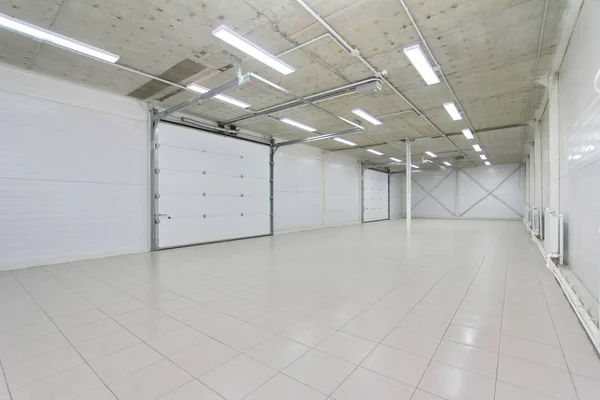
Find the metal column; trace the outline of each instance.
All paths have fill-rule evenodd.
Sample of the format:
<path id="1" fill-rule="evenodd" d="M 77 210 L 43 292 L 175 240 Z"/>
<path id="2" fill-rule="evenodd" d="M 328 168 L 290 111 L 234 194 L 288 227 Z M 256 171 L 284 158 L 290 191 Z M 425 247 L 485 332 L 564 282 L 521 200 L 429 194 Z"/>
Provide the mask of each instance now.
<path id="1" fill-rule="evenodd" d="M 534 155 L 535 159 L 534 178 L 535 178 L 534 185 L 534 202 L 533 206 L 541 210 L 542 208 L 542 149 L 541 132 L 541 128 L 539 122 L 535 120 L 534 125 Z"/>
<path id="2" fill-rule="evenodd" d="M 274 158 L 276 147 L 274 147 L 275 143 L 274 139 L 271 139 L 270 144 L 270 150 L 269 152 L 270 156 L 269 161 L 269 171 L 270 179 L 269 183 L 270 187 L 270 234 L 273 235 L 274 233 Z"/>
<path id="3" fill-rule="evenodd" d="M 391 174 L 389 170 L 389 168 L 387 173 L 388 183 L 388 220 L 391 220 L 391 178 Z"/>
<path id="4" fill-rule="evenodd" d="M 150 110 L 149 127 L 149 135 L 150 139 L 149 143 L 150 147 L 150 199 L 150 248 L 152 252 L 158 249 L 158 232 L 160 220 L 158 204 L 160 195 L 159 196 L 158 177 L 158 145 L 157 128 L 159 121 L 154 118 L 157 112 L 156 108 Z"/>
<path id="5" fill-rule="evenodd" d="M 411 227 L 412 211 L 412 190 L 411 186 L 412 182 L 412 167 L 411 144 L 409 139 L 406 139 L 406 224 L 407 232 L 410 232 Z"/>
<path id="6" fill-rule="evenodd" d="M 548 109 L 549 115 L 549 193 L 549 204 L 544 206 L 560 214 L 560 157 L 559 148 L 560 144 L 559 129 L 559 107 L 558 92 L 559 88 L 558 79 L 558 75 L 550 76 L 548 85 L 549 99 Z"/>
<path id="7" fill-rule="evenodd" d="M 360 212 L 361 219 L 361 223 L 364 223 L 364 174 L 365 168 L 363 163 L 361 160 L 360 165 L 360 193 L 361 205 L 360 203 L 361 209 L 361 214 Z"/>

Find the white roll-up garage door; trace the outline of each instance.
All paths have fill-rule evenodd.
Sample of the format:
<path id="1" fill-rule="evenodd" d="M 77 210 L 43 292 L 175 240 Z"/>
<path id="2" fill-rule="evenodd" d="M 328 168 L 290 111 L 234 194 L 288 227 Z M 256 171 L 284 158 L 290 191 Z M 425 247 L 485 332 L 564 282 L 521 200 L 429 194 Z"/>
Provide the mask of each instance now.
<path id="1" fill-rule="evenodd" d="M 388 191 L 388 174 L 374 170 L 366 169 L 363 178 L 363 221 L 368 222 L 388 219 L 389 215 L 388 202 L 389 204 Z"/>
<path id="2" fill-rule="evenodd" d="M 265 235 L 270 234 L 269 147 L 248 141 L 223 136 L 192 128 L 161 122 L 156 130 L 158 146 L 156 162 L 158 170 L 157 199 L 160 218 L 157 227 L 157 248 L 165 248 Z"/>

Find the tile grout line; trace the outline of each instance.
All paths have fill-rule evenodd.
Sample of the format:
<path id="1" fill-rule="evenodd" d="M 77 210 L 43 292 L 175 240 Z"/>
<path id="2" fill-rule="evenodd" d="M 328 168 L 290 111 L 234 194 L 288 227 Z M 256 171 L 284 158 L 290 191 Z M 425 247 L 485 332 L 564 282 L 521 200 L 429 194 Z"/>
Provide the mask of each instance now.
<path id="1" fill-rule="evenodd" d="M 7 390 L 8 395 L 10 400 L 12 400 L 13 397 L 12 396 L 11 390 L 7 380 L 5 370 L 4 370 L 1 358 L 0 359 L 0 369 L 2 372 L 2 376 L 6 384 Z"/>
<path id="2" fill-rule="evenodd" d="M 505 274 L 502 307 L 502 317 L 500 321 L 497 358 L 495 379 L 494 382 L 494 399 L 496 398 L 498 377 L 499 373 L 500 357 L 501 346 L 502 340 L 502 327 L 504 319 L 505 306 L 506 302 L 506 297 L 508 278 L 510 265 L 509 258 L 509 254 L 507 251 L 506 259 L 505 270 L 504 268 Z"/>

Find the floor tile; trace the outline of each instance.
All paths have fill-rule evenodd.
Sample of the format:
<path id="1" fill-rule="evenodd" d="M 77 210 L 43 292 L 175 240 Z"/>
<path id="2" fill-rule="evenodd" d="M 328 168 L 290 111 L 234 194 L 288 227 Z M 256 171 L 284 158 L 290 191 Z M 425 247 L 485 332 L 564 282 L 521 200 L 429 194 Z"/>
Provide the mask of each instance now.
<path id="1" fill-rule="evenodd" d="M 107 315 L 98 309 L 94 308 L 94 309 L 87 310 L 82 312 L 61 317 L 52 319 L 58 328 L 62 330 L 65 330 L 97 321 L 107 318 Z"/>
<path id="2" fill-rule="evenodd" d="M 27 385 L 11 389 L 13 400 L 44 400 L 67 399 L 74 399 L 87 393 L 96 388 L 103 386 L 102 382 L 87 365 L 81 365 L 76 367 L 31 383 Z"/>
<path id="3" fill-rule="evenodd" d="M 122 329 L 122 326 L 110 319 L 104 319 L 64 330 L 63 333 L 71 343 L 78 344 Z"/>
<path id="4" fill-rule="evenodd" d="M 310 347 L 314 347 L 336 331 L 334 329 L 313 323 L 302 321 L 289 328 L 281 331 L 281 335 L 298 342 Z"/>
<path id="5" fill-rule="evenodd" d="M 76 350 L 88 361 L 91 361 L 103 357 L 132 346 L 142 342 L 132 334 L 126 330 L 122 329 L 121 330 L 104 335 L 75 345 Z"/>
<path id="6" fill-rule="evenodd" d="M 256 304 L 250 303 L 245 303 L 232 308 L 225 311 L 227 314 L 244 321 L 248 322 L 253 320 L 273 310 L 266 307 Z"/>
<path id="7" fill-rule="evenodd" d="M 125 376 L 109 384 L 110 388 L 117 396 L 119 400 L 141 400 L 156 399 L 178 388 L 193 379 L 190 375 L 186 373 L 174 364 L 168 360 L 164 359 L 163 360 Z"/>
<path id="8" fill-rule="evenodd" d="M 246 351 L 246 354 L 255 359 L 278 371 L 282 370 L 311 349 L 306 346 L 279 335 L 275 335 L 259 344 Z"/>
<path id="9" fill-rule="evenodd" d="M 306 317 L 298 313 L 278 311 L 271 311 L 251 320 L 250 323 L 262 328 L 276 333 L 288 328 L 296 324 Z"/>
<path id="10" fill-rule="evenodd" d="M 0 333 L 0 352 L 10 348 L 17 343 L 41 337 L 59 332 L 59 330 L 51 321 L 46 321 L 44 322 L 38 323 L 16 329 L 11 330 Z"/>
<path id="11" fill-rule="evenodd" d="M 411 398 L 411 400 L 445 400 L 440 397 L 431 394 L 418 389 L 416 389 L 415 392 Z"/>
<path id="12" fill-rule="evenodd" d="M 431 358 L 435 352 L 441 340 L 439 337 L 429 335 L 399 327 L 393 330 L 385 339 L 383 343 L 389 346 L 427 358 Z"/>
<path id="13" fill-rule="evenodd" d="M 496 395 L 495 400 L 554 400 L 555 398 L 521 388 L 501 381 L 497 381 L 496 386 Z"/>
<path id="14" fill-rule="evenodd" d="M 500 334 L 499 330 L 479 329 L 462 325 L 451 323 L 443 339 L 445 339 L 471 346 L 495 352 L 498 352 L 500 339 Z"/>
<path id="15" fill-rule="evenodd" d="M 379 342 L 385 338 L 394 328 L 396 324 L 385 321 L 375 321 L 368 319 L 362 318 L 359 316 L 341 328 L 342 331 L 367 339 L 372 341 Z"/>
<path id="16" fill-rule="evenodd" d="M 243 400 L 279 400 L 283 399 L 288 400 L 325 400 L 327 396 L 291 378 L 283 374 L 278 374 L 246 397 Z"/>
<path id="17" fill-rule="evenodd" d="M 198 344 L 207 339 L 207 336 L 194 329 L 187 326 L 171 331 L 147 341 L 146 343 L 164 356 L 168 357 Z"/>
<path id="18" fill-rule="evenodd" d="M 147 341 L 156 337 L 185 326 L 185 325 L 175 319 L 168 316 L 163 316 L 140 324 L 129 327 L 128 330 L 141 339 Z"/>
<path id="19" fill-rule="evenodd" d="M 159 400 L 222 400 L 224 399 L 205 385 L 195 379 L 191 381 L 159 398 Z"/>
<path id="20" fill-rule="evenodd" d="M 411 330 L 425 334 L 442 338 L 449 324 L 449 321 L 446 321 L 429 318 L 413 314 L 409 314 L 402 320 L 398 326 L 401 329 L 406 329 Z"/>
<path id="21" fill-rule="evenodd" d="M 199 380 L 228 400 L 234 400 L 241 399 L 267 381 L 278 372 L 260 363 L 245 355 L 241 354 L 236 357 L 222 364 L 214 369 L 199 377 Z"/>
<path id="22" fill-rule="evenodd" d="M 346 362 L 334 357 L 316 350 L 311 350 L 283 371 L 283 373 L 325 394 L 329 394 L 356 368 L 353 364 Z"/>
<path id="23" fill-rule="evenodd" d="M 473 313 L 462 311 L 458 311 L 454 317 L 452 321 L 453 323 L 474 328 L 481 329 L 497 330 L 500 326 L 501 318 L 500 316 L 481 313 Z"/>
<path id="24" fill-rule="evenodd" d="M 498 354 L 477 348 L 450 341 L 443 340 L 433 357 L 434 360 L 479 374 L 495 379 L 496 375 L 498 360 Z"/>
<path id="25" fill-rule="evenodd" d="M 568 366 L 570 372 L 600 381 L 600 356 L 586 354 L 565 350 L 564 353 Z"/>
<path id="26" fill-rule="evenodd" d="M 170 360 L 195 377 L 199 377 L 209 371 L 239 354 L 239 352 L 213 339 L 208 338 L 201 343 L 171 356 Z"/>
<path id="27" fill-rule="evenodd" d="M 216 339 L 240 351 L 245 351 L 269 338 L 275 334 L 273 333 L 262 329 L 250 324 L 246 323 L 220 334 L 215 335 Z"/>
<path id="28" fill-rule="evenodd" d="M 161 317 L 165 315 L 159 311 L 149 307 L 145 305 L 145 307 L 137 309 L 133 311 L 127 312 L 114 317 L 113 319 L 123 326 L 127 328 Z"/>
<path id="29" fill-rule="evenodd" d="M 199 305 L 169 314 L 174 318 L 188 325 L 193 326 L 201 320 L 210 316 L 218 314 L 218 311 L 203 305 Z"/>
<path id="30" fill-rule="evenodd" d="M 61 349 L 67 347 L 71 347 L 70 343 L 67 340 L 62 333 L 59 332 L 32 339 L 16 343 L 9 347 L 0 350 L 0 359 L 2 359 L 4 363 L 12 363 L 26 360 Z"/>
<path id="31" fill-rule="evenodd" d="M 140 343 L 95 360 L 89 363 L 104 382 L 111 383 L 122 377 L 159 361 L 163 358 L 160 354 L 144 343 Z"/>
<path id="32" fill-rule="evenodd" d="M 83 395 L 76 398 L 75 400 L 117 400 L 112 391 L 108 387 L 104 386 L 101 386 Z"/>
<path id="33" fill-rule="evenodd" d="M 365 358 L 378 344 L 374 342 L 343 332 L 338 331 L 319 344 L 316 348 L 324 352 L 342 359 L 357 365 L 361 363 Z"/>
<path id="34" fill-rule="evenodd" d="M 461 369 L 434 361 L 432 361 L 422 378 L 418 388 L 448 400 L 490 400 L 494 399 L 494 379 L 489 378 Z"/>
<path id="35" fill-rule="evenodd" d="M 313 323 L 325 326 L 337 330 L 343 326 L 355 317 L 354 315 L 346 314 L 341 312 L 327 311 L 323 311 L 312 315 L 305 320 L 308 322 Z"/>
<path id="36" fill-rule="evenodd" d="M 79 355 L 72 347 L 67 347 L 23 361 L 9 362 L 3 362 L 3 368 L 9 388 L 17 388 L 41 379 L 52 376 L 80 365 L 84 364 L 84 360 Z"/>
<path id="37" fill-rule="evenodd" d="M 586 377 L 575 374 L 573 374 L 573 380 L 580 400 L 597 400 L 598 396 L 600 392 L 600 381 Z"/>
<path id="38" fill-rule="evenodd" d="M 331 397 L 337 400 L 362 400 L 366 399 L 373 400 L 409 400 L 414 392 L 414 388 L 370 371 L 366 369 L 359 367 L 335 390 Z"/>
<path id="39" fill-rule="evenodd" d="M 532 391 L 562 399 L 568 400 L 577 398 L 570 375 L 566 372 L 510 357 L 500 355 L 498 371 L 498 380 L 524 388 Z"/>
<path id="40" fill-rule="evenodd" d="M 422 357 L 387 346 L 383 345 L 379 345 L 361 365 L 363 367 L 388 377 L 405 383 L 414 387 L 418 384 L 429 363 L 430 359 Z"/>
<path id="41" fill-rule="evenodd" d="M 508 356 L 543 365 L 549 367 L 567 371 L 565 360 L 562 349 L 552 346 L 526 340 L 502 334 L 500 346 L 500 353 Z"/>
<path id="42" fill-rule="evenodd" d="M 244 324 L 244 321 L 238 319 L 230 316 L 226 314 L 218 312 L 218 314 L 212 315 L 194 323 L 192 326 L 200 331 L 205 334 L 213 337 L 219 334 L 230 330 L 240 325 Z"/>

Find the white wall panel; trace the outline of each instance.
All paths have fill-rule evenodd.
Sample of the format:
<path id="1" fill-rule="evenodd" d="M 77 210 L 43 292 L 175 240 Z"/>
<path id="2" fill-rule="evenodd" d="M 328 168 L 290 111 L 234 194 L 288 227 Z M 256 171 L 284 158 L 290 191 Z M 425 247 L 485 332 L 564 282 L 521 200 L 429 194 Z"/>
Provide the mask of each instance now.
<path id="1" fill-rule="evenodd" d="M 275 231 L 284 231 L 320 227 L 324 226 L 324 176 L 323 157 L 320 150 L 306 146 L 281 147 L 275 154 L 275 194 L 274 199 Z"/>
<path id="2" fill-rule="evenodd" d="M 436 218 L 450 218 L 495 219 L 522 219 L 525 200 L 525 167 L 517 165 L 500 165 L 496 166 L 469 168 L 454 170 L 448 169 L 444 170 L 422 171 L 413 174 L 412 197 L 412 212 L 414 217 Z"/>
<path id="3" fill-rule="evenodd" d="M 325 157 L 324 161 L 326 165 L 326 224 L 329 226 L 348 224 L 360 222 L 360 165 L 357 160 L 329 153 Z"/>
<path id="4" fill-rule="evenodd" d="M 561 211 L 564 215 L 566 230 L 565 236 L 566 262 L 596 298 L 600 299 L 600 248 L 599 244 L 600 236 L 600 170 L 600 93 L 595 90 L 594 82 L 600 68 L 600 53 L 597 39 L 600 35 L 600 1 L 586 1 L 583 5 L 560 72 L 559 83 L 559 120 L 561 136 L 560 193 Z M 600 82 L 596 82 L 596 85 L 600 91 Z"/>
<path id="5" fill-rule="evenodd" d="M 403 173 L 396 173 L 391 175 L 390 180 L 390 218 L 400 218 L 405 215 L 405 193 L 404 191 L 406 175 Z"/>
<path id="6" fill-rule="evenodd" d="M 0 189 L 0 269 L 21 267 L 149 250 L 148 145 L 147 113 L 143 106 L 135 101 L 15 69 L 0 67 Z"/>
<path id="7" fill-rule="evenodd" d="M 379 220 L 388 219 L 388 174 L 381 172 L 368 169 L 364 171 L 363 192 L 363 201 L 364 213 L 363 217 L 365 222 L 375 221 Z"/>
<path id="8" fill-rule="evenodd" d="M 158 150 L 158 165 L 160 172 L 158 177 L 159 213 L 169 215 L 171 219 L 162 219 L 158 227 L 159 237 L 158 244 L 161 248 L 270 234 L 269 183 L 269 150 L 268 146 L 205 132 L 197 129 L 166 123 L 160 123 L 157 130 L 157 136 L 160 146 Z"/>

